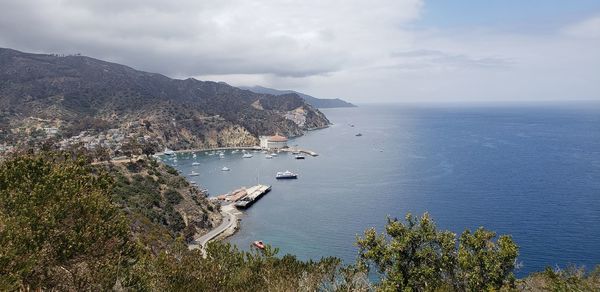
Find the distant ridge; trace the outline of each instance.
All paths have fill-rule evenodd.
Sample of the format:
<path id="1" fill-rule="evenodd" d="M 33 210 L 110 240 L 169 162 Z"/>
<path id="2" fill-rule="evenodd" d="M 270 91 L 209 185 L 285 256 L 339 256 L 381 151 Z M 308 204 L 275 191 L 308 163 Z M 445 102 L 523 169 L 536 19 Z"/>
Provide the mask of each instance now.
<path id="1" fill-rule="evenodd" d="M 276 95 L 277 96 L 289 94 L 297 94 L 302 98 L 309 104 L 315 107 L 320 108 L 328 108 L 351 107 L 356 107 L 356 105 L 345 101 L 338 98 L 332 99 L 327 99 L 317 98 L 306 94 L 291 90 L 281 90 L 275 89 L 259 86 L 254 86 L 250 87 L 246 86 L 239 87 L 239 88 L 251 91 L 255 93 Z"/>

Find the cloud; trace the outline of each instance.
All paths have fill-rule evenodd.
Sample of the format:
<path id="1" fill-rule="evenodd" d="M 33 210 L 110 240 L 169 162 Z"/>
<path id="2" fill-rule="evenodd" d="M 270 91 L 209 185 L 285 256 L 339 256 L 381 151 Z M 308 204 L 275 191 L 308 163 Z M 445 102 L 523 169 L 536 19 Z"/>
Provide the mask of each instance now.
<path id="1" fill-rule="evenodd" d="M 400 59 L 402 62 L 388 68 L 403 69 L 418 69 L 428 67 L 443 67 L 447 69 L 489 68 L 502 68 L 510 66 L 514 63 L 510 60 L 497 57 L 474 57 L 463 54 L 456 54 L 444 52 L 437 50 L 420 49 L 422 50 L 416 50 L 397 52 L 391 54 L 392 58 Z"/>
<path id="2" fill-rule="evenodd" d="M 124 63 L 146 70 L 164 73 L 172 76 L 246 74 L 269 74 L 285 77 L 303 77 L 339 71 L 349 64 L 373 55 L 373 51 L 387 44 L 389 38 L 405 39 L 398 27 L 418 17 L 421 0 L 379 0 L 368 2 L 358 0 L 332 1 L 307 0 L 303 1 L 199 0 L 166 1 L 152 0 L 3 0 L 0 15 L 0 45 L 40 52 L 80 53 Z"/>
<path id="3" fill-rule="evenodd" d="M 599 15 L 581 21 L 570 25 L 564 28 L 562 32 L 570 36 L 584 38 L 600 38 L 600 15 Z"/>
<path id="4" fill-rule="evenodd" d="M 143 70 L 180 78 L 194 77 L 204 80 L 224 81 L 234 85 L 258 85 L 303 91 L 317 96 L 346 98 L 352 101 L 442 101 L 465 100 L 472 101 L 570 99 L 600 99 L 600 55 L 596 52 L 600 44 L 600 16 L 586 18 L 551 33 L 555 28 L 540 22 L 532 26 L 545 28 L 543 33 L 497 27 L 422 27 L 424 0 L 302 0 L 181 0 L 175 1 L 153 0 L 0 0 L 0 46 L 32 52 L 61 53 L 78 53 L 124 64 Z M 466 12 L 451 17 L 477 17 Z M 508 23 L 512 28 L 519 23 Z"/>

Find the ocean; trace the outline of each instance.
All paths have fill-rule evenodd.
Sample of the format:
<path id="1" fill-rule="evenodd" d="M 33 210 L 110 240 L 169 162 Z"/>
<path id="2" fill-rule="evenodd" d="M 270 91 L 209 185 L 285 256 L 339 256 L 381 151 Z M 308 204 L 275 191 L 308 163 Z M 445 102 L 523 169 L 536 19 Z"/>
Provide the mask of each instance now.
<path id="1" fill-rule="evenodd" d="M 296 161 L 291 154 L 283 154 L 267 160 L 262 153 L 255 153 L 253 158 L 242 158 L 240 153 L 232 154 L 228 151 L 222 160 L 216 155 L 199 154 L 195 160 L 188 154 L 179 154 L 177 168 L 187 175 L 193 170 L 201 175 L 188 178 L 216 195 L 259 182 L 272 185 L 272 191 L 243 213 L 240 231 L 227 240 L 247 250 L 253 240 L 260 240 L 279 248 L 282 254 L 291 253 L 302 259 L 318 259 L 325 256 L 338 256 L 346 263 L 353 263 L 357 257 L 356 236 L 371 226 L 382 232 L 388 216 L 403 218 L 407 212 L 418 215 L 428 211 L 440 229 L 447 229 L 459 234 L 467 228 L 472 230 L 482 226 L 501 234 L 510 234 L 520 248 L 518 277 L 547 267 L 574 265 L 590 267 L 600 263 L 600 104 L 490 105 L 397 105 L 387 104 L 322 110 L 334 124 L 328 128 L 309 132 L 303 136 L 289 141 L 289 145 L 314 150 L 319 156 Z M 275 172 L 289 170 L 300 174 L 297 180 L 275 181 Z M 200 162 L 200 166 L 191 166 L 192 161 Z M 223 166 L 229 167 L 231 171 L 220 171 Z"/>

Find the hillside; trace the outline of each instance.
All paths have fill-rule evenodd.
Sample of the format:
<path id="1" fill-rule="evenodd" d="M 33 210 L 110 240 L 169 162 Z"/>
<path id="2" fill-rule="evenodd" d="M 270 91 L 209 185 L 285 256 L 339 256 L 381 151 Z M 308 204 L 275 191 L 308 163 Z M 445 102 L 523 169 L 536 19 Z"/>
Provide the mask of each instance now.
<path id="1" fill-rule="evenodd" d="M 355 105 L 347 102 L 338 98 L 332 99 L 326 99 L 318 98 L 302 93 L 291 90 L 280 90 L 259 86 L 254 86 L 250 87 L 239 87 L 243 89 L 249 90 L 256 93 L 274 95 L 278 96 L 290 94 L 296 94 L 302 98 L 309 104 L 315 107 L 320 108 L 328 108 L 351 107 L 355 107 Z"/>
<path id="2" fill-rule="evenodd" d="M 96 166 L 99 170 L 103 170 L 111 176 L 114 183 L 111 199 L 124 211 L 131 223 L 132 234 L 146 246 L 156 252 L 165 248 L 165 243 L 171 242 L 174 238 L 181 237 L 187 242 L 193 241 L 194 237 L 205 233 L 219 224 L 222 218 L 219 212 L 220 206 L 211 202 L 207 198 L 208 194 L 193 186 L 173 168 L 167 165 L 160 163 L 153 159 L 140 158 L 139 160 L 126 163 L 108 164 L 100 164 Z"/>
<path id="3" fill-rule="evenodd" d="M 258 135 L 269 135 L 277 132 L 290 136 L 298 136 L 308 129 L 324 127 L 330 123 L 323 114 L 294 94 L 279 96 L 254 93 L 221 83 L 191 79 L 180 80 L 153 73 L 139 71 L 126 66 L 82 56 L 61 56 L 25 53 L 9 49 L 0 49 L 0 141 L 10 144 L 18 144 L 28 139 L 33 140 L 52 137 L 65 144 L 80 143 L 118 148 L 121 141 L 127 138 L 156 142 L 158 148 L 166 146 L 176 149 L 199 147 L 250 145 L 256 144 Z M 302 123 L 285 117 L 300 111 L 306 116 Z"/>

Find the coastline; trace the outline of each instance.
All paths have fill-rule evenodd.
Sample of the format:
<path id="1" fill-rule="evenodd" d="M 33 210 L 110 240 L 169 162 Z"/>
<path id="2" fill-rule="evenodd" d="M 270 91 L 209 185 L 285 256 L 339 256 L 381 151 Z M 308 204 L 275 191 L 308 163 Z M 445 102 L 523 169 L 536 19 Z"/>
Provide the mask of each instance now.
<path id="1" fill-rule="evenodd" d="M 188 249 L 192 250 L 195 249 L 200 249 L 203 255 L 206 256 L 205 250 L 206 246 L 210 241 L 217 240 L 222 240 L 235 234 L 239 228 L 239 222 L 241 214 L 232 204 L 227 204 L 229 205 L 222 206 L 221 212 L 220 212 L 223 217 L 220 225 L 214 228 L 203 235 L 196 234 L 194 241 L 188 245 Z"/>

